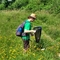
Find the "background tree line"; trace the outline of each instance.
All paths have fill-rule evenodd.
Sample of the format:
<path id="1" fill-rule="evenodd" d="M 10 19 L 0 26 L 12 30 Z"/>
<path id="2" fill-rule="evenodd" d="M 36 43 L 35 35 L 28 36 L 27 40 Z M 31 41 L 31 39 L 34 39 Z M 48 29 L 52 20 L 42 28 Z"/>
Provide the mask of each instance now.
<path id="1" fill-rule="evenodd" d="M 60 0 L 0 0 L 0 10 L 11 9 L 11 10 L 16 9 L 22 9 L 34 11 L 41 10 L 48 10 L 50 12 L 55 13 L 59 13 L 60 11 Z"/>

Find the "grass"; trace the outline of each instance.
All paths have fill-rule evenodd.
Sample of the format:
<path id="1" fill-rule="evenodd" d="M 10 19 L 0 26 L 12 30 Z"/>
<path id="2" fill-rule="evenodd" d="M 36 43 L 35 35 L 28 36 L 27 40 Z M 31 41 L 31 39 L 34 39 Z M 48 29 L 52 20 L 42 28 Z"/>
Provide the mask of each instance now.
<path id="1" fill-rule="evenodd" d="M 5 10 L 7 11 L 0 11 L 0 60 L 60 60 L 59 53 L 60 55 L 60 16 L 59 18 L 60 14 L 60 13 L 56 15 L 48 13 L 47 11 L 37 11 L 35 12 L 37 16 L 36 22 L 35 20 L 33 24 L 32 22 L 34 28 L 34 26 L 42 26 L 42 34 L 41 39 L 38 45 L 37 42 L 36 44 L 34 36 L 32 37 L 31 38 L 30 44 L 30 48 L 28 52 L 27 53 L 23 53 L 23 43 L 20 37 L 18 37 L 15 35 L 16 31 L 16 29 L 20 23 L 21 24 L 26 18 L 27 20 L 27 18 L 31 13 L 32 12 L 24 11 L 18 11 L 20 10 L 16 11 L 11 11 L 7 10 L 9 11 Z M 45 48 L 45 50 L 41 50 L 41 48 Z"/>

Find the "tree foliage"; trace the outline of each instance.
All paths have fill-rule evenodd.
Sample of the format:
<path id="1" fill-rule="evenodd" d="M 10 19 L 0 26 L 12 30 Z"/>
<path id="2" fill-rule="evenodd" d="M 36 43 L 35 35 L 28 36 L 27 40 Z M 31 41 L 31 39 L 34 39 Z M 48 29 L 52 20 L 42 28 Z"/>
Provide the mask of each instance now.
<path id="1" fill-rule="evenodd" d="M 60 0 L 10 0 L 12 1 L 6 0 L 0 0 L 0 10 L 3 9 L 7 9 L 5 8 L 10 9 L 24 9 L 33 11 L 42 10 L 49 10 L 51 12 L 55 13 L 59 13 L 60 11 Z"/>

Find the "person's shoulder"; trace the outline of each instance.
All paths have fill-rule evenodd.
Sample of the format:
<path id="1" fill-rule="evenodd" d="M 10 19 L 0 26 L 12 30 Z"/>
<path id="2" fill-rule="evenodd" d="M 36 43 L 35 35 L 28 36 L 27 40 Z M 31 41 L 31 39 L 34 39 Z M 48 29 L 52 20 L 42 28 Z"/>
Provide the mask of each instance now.
<path id="1" fill-rule="evenodd" d="M 24 22 L 30 24 L 30 21 L 27 20 Z"/>

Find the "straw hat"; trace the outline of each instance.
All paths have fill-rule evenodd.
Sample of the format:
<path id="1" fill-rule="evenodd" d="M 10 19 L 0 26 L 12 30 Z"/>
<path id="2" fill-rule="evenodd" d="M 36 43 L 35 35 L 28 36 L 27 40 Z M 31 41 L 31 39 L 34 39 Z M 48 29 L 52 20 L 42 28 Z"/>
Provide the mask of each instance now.
<path id="1" fill-rule="evenodd" d="M 35 18 L 36 18 L 36 14 L 32 13 L 30 16 L 30 17 Z"/>

